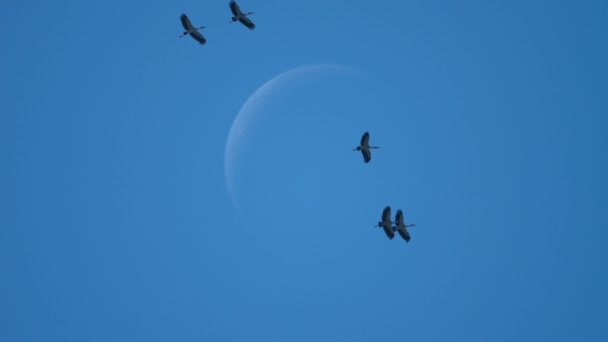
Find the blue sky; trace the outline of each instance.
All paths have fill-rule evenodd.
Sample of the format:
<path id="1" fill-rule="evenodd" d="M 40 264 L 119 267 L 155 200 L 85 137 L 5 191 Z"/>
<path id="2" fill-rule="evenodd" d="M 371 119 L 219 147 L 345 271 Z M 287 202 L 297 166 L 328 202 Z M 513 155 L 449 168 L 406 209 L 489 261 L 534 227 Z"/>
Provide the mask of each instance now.
<path id="1" fill-rule="evenodd" d="M 317 1 L 238 1 L 257 26 L 253 32 L 230 20 L 228 1 L 88 2 L 65 0 L 61 4 L 39 1 L 8 1 L 0 5 L 0 37 L 4 49 L 0 71 L 0 148 L 3 164 L 0 170 L 0 341 L 336 341 L 445 341 L 605 341 L 608 337 L 606 250 L 608 111 L 608 3 L 604 1 Z M 358 71 L 348 72 L 323 67 L 289 78 L 264 97 L 250 114 L 253 119 L 235 150 L 235 192 L 231 198 L 226 183 L 225 154 L 230 127 L 248 98 L 267 81 L 296 67 L 339 64 Z M 376 224 L 385 205 L 404 210 L 413 240 L 388 239 Z M 208 39 L 204 47 L 181 35 L 180 13 L 186 13 Z M 364 131 L 370 131 L 372 144 L 380 146 L 369 165 L 353 150 Z"/>

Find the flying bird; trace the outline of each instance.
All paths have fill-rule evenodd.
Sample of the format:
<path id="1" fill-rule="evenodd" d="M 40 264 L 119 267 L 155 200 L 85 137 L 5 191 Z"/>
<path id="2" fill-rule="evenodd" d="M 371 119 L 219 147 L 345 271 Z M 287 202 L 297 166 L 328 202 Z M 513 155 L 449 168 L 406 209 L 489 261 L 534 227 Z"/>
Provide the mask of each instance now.
<path id="1" fill-rule="evenodd" d="M 364 160 L 365 163 L 369 163 L 371 159 L 371 153 L 370 149 L 375 149 L 380 147 L 376 146 L 369 146 L 369 139 L 370 137 L 368 132 L 366 132 L 362 135 L 360 145 L 353 149 L 353 151 L 361 151 L 363 156 Z"/>
<path id="2" fill-rule="evenodd" d="M 401 237 L 406 241 L 406 243 L 410 241 L 410 235 L 406 228 L 407 227 L 412 227 L 416 225 L 414 224 L 405 224 L 404 222 L 404 218 L 402 210 L 399 209 L 396 214 L 395 219 L 395 224 L 396 224 L 393 228 L 393 230 L 398 232 Z"/>
<path id="3" fill-rule="evenodd" d="M 390 206 L 386 206 L 383 211 L 382 216 L 382 221 L 378 222 L 378 223 L 375 227 L 379 227 L 383 228 L 388 238 L 392 240 L 394 237 L 394 229 L 393 229 L 391 224 L 394 223 L 390 220 L 391 214 L 391 208 Z"/>
<path id="4" fill-rule="evenodd" d="M 206 39 L 204 37 L 198 30 L 205 28 L 207 28 L 205 26 L 201 26 L 197 28 L 194 27 L 190 21 L 186 14 L 181 14 L 180 18 L 182 25 L 186 31 L 185 30 L 179 38 L 189 35 L 194 39 L 200 43 L 202 45 L 206 43 Z"/>
<path id="5" fill-rule="evenodd" d="M 256 27 L 253 23 L 247 16 L 254 13 L 255 12 L 249 12 L 245 13 L 241 12 L 241 11 L 237 3 L 233 0 L 231 0 L 229 4 L 229 6 L 233 15 L 233 16 L 229 22 L 229 23 L 234 22 L 238 20 L 240 22 L 245 26 L 251 30 L 252 30 Z"/>

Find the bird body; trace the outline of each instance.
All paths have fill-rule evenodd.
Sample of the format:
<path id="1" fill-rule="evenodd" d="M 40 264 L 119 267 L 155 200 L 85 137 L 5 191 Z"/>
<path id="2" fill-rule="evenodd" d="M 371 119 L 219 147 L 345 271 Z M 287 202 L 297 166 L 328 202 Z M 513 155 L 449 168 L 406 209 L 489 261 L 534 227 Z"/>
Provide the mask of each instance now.
<path id="1" fill-rule="evenodd" d="M 353 149 L 353 151 L 361 151 L 365 163 L 369 163 L 371 160 L 371 153 L 370 149 L 376 149 L 380 147 L 376 146 L 370 146 L 369 143 L 369 139 L 370 137 L 369 132 L 365 131 L 361 138 L 360 145 Z"/>
<path id="2" fill-rule="evenodd" d="M 186 14 L 181 14 L 180 18 L 182 25 L 186 31 L 184 31 L 180 37 L 187 36 L 185 35 L 190 35 L 191 37 L 197 41 L 202 45 L 206 43 L 206 39 L 204 37 L 198 30 L 205 28 L 207 28 L 205 26 L 201 26 L 197 28 L 194 27 L 190 21 Z"/>
<path id="3" fill-rule="evenodd" d="M 383 211 L 382 215 L 381 220 L 375 227 L 379 227 L 383 228 L 384 231 L 389 239 L 393 239 L 394 237 L 394 230 L 392 227 L 392 223 L 394 223 L 390 220 L 391 214 L 391 208 L 390 206 L 386 206 Z"/>
<path id="4" fill-rule="evenodd" d="M 255 12 L 251 12 L 243 13 L 240 9 L 239 5 L 233 0 L 231 0 L 229 4 L 229 6 L 233 15 L 233 16 L 229 22 L 229 23 L 237 21 L 237 20 L 252 31 L 255 27 L 255 25 L 247 16 L 254 13 Z"/>
<path id="5" fill-rule="evenodd" d="M 406 228 L 415 226 L 415 224 L 409 224 L 409 225 L 404 223 L 404 218 L 402 210 L 399 209 L 396 214 L 395 219 L 395 225 L 393 228 L 393 230 L 398 232 L 401 237 L 406 241 L 406 243 L 410 241 L 410 235 Z"/>

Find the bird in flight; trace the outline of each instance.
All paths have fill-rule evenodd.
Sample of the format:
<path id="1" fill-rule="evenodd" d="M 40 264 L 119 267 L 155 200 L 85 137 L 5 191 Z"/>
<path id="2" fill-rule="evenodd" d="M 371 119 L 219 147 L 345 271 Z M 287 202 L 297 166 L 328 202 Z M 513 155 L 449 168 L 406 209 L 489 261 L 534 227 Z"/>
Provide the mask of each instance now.
<path id="1" fill-rule="evenodd" d="M 239 6 L 234 0 L 230 0 L 229 6 L 233 15 L 233 16 L 229 22 L 229 23 L 237 21 L 237 20 L 245 26 L 251 30 L 255 28 L 254 24 L 247 16 L 255 13 L 250 11 L 251 12 L 244 13 L 240 10 Z"/>
<path id="2" fill-rule="evenodd" d="M 204 37 L 198 30 L 205 28 L 207 28 L 205 26 L 201 26 L 197 28 L 194 27 L 189 19 L 186 14 L 181 14 L 180 18 L 182 25 L 186 31 L 185 31 L 179 36 L 180 38 L 189 35 L 194 39 L 197 41 L 202 45 L 206 43 L 206 39 Z"/>
<path id="3" fill-rule="evenodd" d="M 402 210 L 399 209 L 396 214 L 395 217 L 395 225 L 393 228 L 393 230 L 398 232 L 401 237 L 406 241 L 406 243 L 410 241 L 410 235 L 406 228 L 415 226 L 415 224 L 405 224 L 404 222 L 404 218 Z"/>
<path id="4" fill-rule="evenodd" d="M 370 149 L 376 149 L 380 147 L 378 146 L 369 146 L 369 142 L 370 136 L 368 132 L 364 132 L 364 133 L 361 138 L 360 145 L 353 149 L 353 151 L 361 151 L 365 163 L 369 163 L 371 159 L 371 153 Z"/>
<path id="5" fill-rule="evenodd" d="M 375 227 L 379 227 L 383 228 L 383 229 L 386 234 L 388 238 L 392 240 L 394 237 L 394 230 L 392 227 L 392 223 L 394 223 L 390 220 L 391 214 L 391 208 L 390 206 L 386 206 L 383 210 L 381 220 Z"/>

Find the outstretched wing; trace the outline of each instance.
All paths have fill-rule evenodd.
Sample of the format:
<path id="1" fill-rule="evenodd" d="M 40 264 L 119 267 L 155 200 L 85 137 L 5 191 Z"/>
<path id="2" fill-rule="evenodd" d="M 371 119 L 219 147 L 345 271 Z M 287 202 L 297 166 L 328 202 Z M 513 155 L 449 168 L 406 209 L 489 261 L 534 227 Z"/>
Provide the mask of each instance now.
<path id="1" fill-rule="evenodd" d="M 182 25 L 186 31 L 189 31 L 192 27 L 192 25 L 188 17 L 184 14 L 183 13 L 180 17 L 180 18 Z"/>
<path id="2" fill-rule="evenodd" d="M 410 235 L 406 228 L 404 227 L 397 230 L 399 234 L 406 242 L 406 243 L 410 241 Z"/>
<path id="3" fill-rule="evenodd" d="M 206 43 L 206 39 L 204 37 L 200 32 L 196 31 L 190 33 L 191 36 L 202 45 Z"/>
<path id="4" fill-rule="evenodd" d="M 237 3 L 233 0 L 229 2 L 229 4 L 231 11 L 235 17 L 236 16 L 237 16 L 240 11 L 240 9 Z"/>
<path id="5" fill-rule="evenodd" d="M 386 222 L 390 221 L 391 212 L 391 208 L 390 206 L 386 206 L 383 211 L 382 216 L 382 222 Z"/>
<path id="6" fill-rule="evenodd" d="M 361 139 L 360 146 L 367 146 L 369 141 L 369 134 L 366 130 L 362 136 Z"/>
<path id="7" fill-rule="evenodd" d="M 363 149 L 361 150 L 364 160 L 365 163 L 369 163 L 371 160 L 371 151 L 368 149 Z"/>
<path id="8" fill-rule="evenodd" d="M 396 214 L 395 218 L 395 222 L 398 227 L 400 225 L 404 223 L 403 219 L 403 213 L 401 209 L 399 209 Z"/>
<path id="9" fill-rule="evenodd" d="M 251 30 L 252 30 L 256 27 L 255 26 L 249 18 L 245 17 L 241 17 L 240 19 L 239 17 L 239 21 L 244 25 Z"/>
<path id="10" fill-rule="evenodd" d="M 384 231 L 389 239 L 393 239 L 394 237 L 394 232 L 391 227 L 389 223 L 388 225 L 383 225 L 383 227 Z"/>

